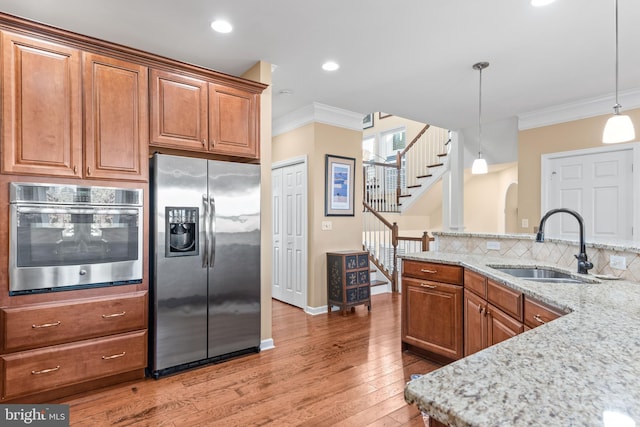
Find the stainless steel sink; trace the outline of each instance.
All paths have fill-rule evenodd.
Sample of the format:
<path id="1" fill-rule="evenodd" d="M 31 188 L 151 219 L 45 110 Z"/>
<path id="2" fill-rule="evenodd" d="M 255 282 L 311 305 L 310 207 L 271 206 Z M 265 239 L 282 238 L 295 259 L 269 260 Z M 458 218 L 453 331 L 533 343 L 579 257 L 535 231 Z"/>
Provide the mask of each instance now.
<path id="1" fill-rule="evenodd" d="M 560 271 L 545 268 L 527 267 L 508 267 L 490 266 L 493 268 L 504 273 L 526 280 L 532 281 L 558 283 L 590 283 L 594 281 L 574 276 L 568 273 Z"/>

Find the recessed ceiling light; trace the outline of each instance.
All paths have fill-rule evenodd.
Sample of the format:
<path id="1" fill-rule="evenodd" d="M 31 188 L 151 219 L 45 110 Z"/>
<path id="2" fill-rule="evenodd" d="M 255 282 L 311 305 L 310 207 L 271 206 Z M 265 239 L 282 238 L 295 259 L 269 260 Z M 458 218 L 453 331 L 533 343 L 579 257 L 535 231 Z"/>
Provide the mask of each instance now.
<path id="1" fill-rule="evenodd" d="M 556 0 L 531 0 L 531 2 L 532 6 L 539 7 L 547 5 L 552 3 Z"/>
<path id="2" fill-rule="evenodd" d="M 222 20 L 216 20 L 211 23 L 211 28 L 215 31 L 221 33 L 227 33 L 231 32 L 233 28 L 231 24 L 229 22 Z"/>
<path id="3" fill-rule="evenodd" d="M 339 64 L 333 61 L 326 61 L 322 66 L 323 70 L 328 71 L 334 71 L 339 69 Z"/>

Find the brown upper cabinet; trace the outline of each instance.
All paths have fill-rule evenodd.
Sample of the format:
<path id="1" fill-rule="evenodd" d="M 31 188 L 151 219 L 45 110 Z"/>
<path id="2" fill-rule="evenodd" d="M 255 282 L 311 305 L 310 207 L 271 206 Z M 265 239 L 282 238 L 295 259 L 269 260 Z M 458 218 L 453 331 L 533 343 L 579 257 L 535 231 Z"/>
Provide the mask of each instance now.
<path id="1" fill-rule="evenodd" d="M 81 51 L 66 46 L 2 31 L 2 91 L 3 95 L 2 130 L 2 171 L 9 173 L 79 177 L 82 172 L 78 170 L 82 161 L 82 112 L 81 85 Z"/>
<path id="2" fill-rule="evenodd" d="M 2 172 L 31 175 L 128 180 L 147 180 L 147 168 L 143 167 L 147 157 L 148 125 L 148 79 L 146 67 L 115 59 L 81 51 L 67 45 L 2 31 L 2 65 L 3 103 L 2 126 Z"/>
<path id="3" fill-rule="evenodd" d="M 146 67 L 101 55 L 85 53 L 83 74 L 85 111 L 85 166 L 84 173 L 87 178 L 98 178 L 124 180 L 135 179 L 147 180 L 148 176 L 147 158 L 148 150 L 148 76 Z"/>
<path id="4" fill-rule="evenodd" d="M 259 126 L 259 95 L 254 91 L 246 90 L 172 72 L 151 69 L 151 145 L 181 150 L 208 152 L 222 155 L 256 159 L 259 158 L 258 132 Z"/>

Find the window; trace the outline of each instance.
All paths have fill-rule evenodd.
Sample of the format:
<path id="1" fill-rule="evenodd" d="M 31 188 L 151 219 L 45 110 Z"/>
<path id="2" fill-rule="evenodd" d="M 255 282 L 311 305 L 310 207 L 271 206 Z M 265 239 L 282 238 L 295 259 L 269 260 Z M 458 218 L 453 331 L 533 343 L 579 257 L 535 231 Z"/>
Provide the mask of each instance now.
<path id="1" fill-rule="evenodd" d="M 404 128 L 387 131 L 380 134 L 380 141 L 381 139 L 379 155 L 387 161 L 385 162 L 395 161 L 397 153 L 406 147 L 406 133 Z"/>

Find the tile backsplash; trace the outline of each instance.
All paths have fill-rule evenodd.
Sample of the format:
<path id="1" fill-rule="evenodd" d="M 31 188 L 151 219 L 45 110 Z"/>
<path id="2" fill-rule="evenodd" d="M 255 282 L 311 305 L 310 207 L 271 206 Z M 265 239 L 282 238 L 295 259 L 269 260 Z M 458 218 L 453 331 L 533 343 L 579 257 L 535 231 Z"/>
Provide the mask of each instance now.
<path id="1" fill-rule="evenodd" d="M 431 244 L 431 250 L 442 252 L 496 256 L 519 259 L 524 258 L 553 264 L 572 270 L 577 268 L 577 261 L 574 256 L 580 251 L 578 242 L 546 238 L 544 243 L 536 243 L 533 235 L 508 235 L 464 233 L 434 232 L 435 241 Z M 640 282 L 640 248 L 622 245 L 602 244 L 587 244 L 586 249 L 588 257 L 595 267 L 589 273 L 611 275 L 628 281 Z M 610 265 L 610 255 L 626 258 L 626 270 L 614 268 Z"/>

